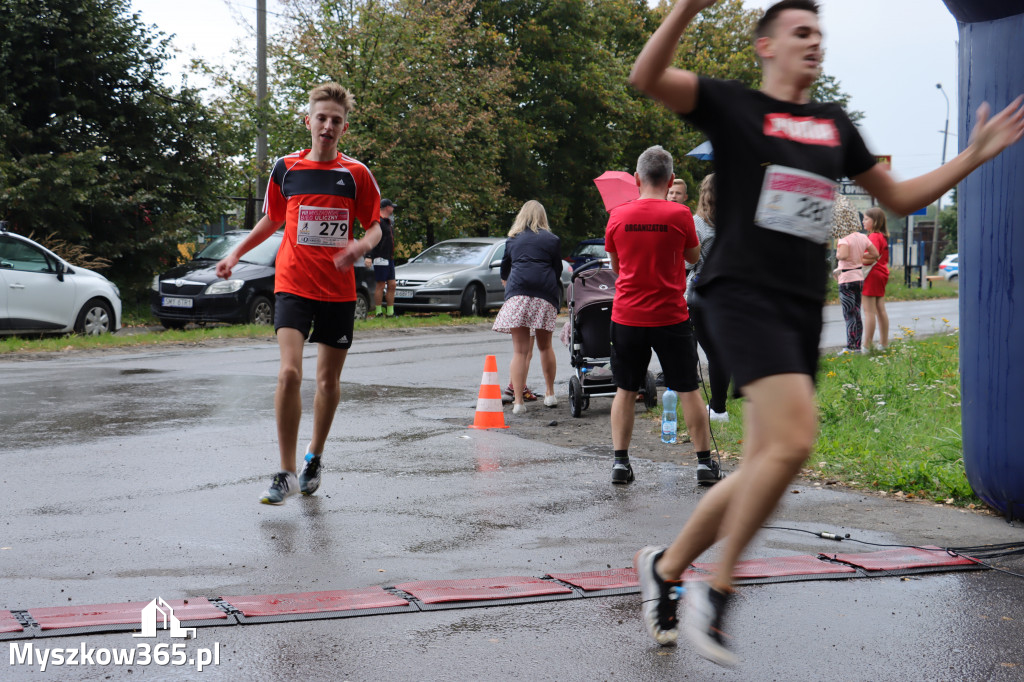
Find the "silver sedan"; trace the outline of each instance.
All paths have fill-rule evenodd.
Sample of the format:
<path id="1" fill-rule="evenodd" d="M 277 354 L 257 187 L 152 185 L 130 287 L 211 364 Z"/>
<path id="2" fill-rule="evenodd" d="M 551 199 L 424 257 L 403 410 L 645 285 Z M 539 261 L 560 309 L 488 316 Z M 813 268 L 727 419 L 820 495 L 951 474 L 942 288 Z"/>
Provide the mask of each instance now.
<path id="1" fill-rule="evenodd" d="M 504 300 L 504 291 L 500 277 L 500 264 L 504 255 L 506 238 L 462 238 L 443 241 L 428 248 L 405 264 L 395 268 L 396 285 L 395 306 L 397 311 L 459 311 L 464 315 L 481 315 L 488 309 L 500 307 Z M 564 290 L 568 283 L 571 268 L 563 261 L 562 281 Z"/>

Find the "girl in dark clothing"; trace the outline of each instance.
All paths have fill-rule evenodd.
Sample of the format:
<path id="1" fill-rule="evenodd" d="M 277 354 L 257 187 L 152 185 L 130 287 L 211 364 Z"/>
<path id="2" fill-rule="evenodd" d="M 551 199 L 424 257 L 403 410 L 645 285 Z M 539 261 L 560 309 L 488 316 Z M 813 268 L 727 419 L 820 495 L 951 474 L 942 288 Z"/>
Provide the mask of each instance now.
<path id="1" fill-rule="evenodd" d="M 701 258 L 689 273 L 686 290 L 690 320 L 693 324 L 697 342 L 703 349 L 707 360 L 710 392 L 709 417 L 712 421 L 729 421 L 726 403 L 730 376 L 720 359 L 706 322 L 705 315 L 698 297 L 690 294 L 696 285 L 715 238 L 715 198 L 714 173 L 706 176 L 701 183 L 697 211 L 693 218 L 700 243 Z"/>
<path id="2" fill-rule="evenodd" d="M 525 203 L 509 232 L 500 272 L 505 289 L 505 301 L 496 318 L 493 330 L 511 334 L 513 341 L 513 357 L 510 370 L 514 394 L 513 415 L 525 412 L 524 392 L 534 337 L 541 356 L 541 365 L 545 383 L 544 405 L 551 407 L 558 405 L 553 387 L 557 361 L 551 344 L 560 297 L 560 279 L 562 268 L 559 238 L 551 233 L 544 207 L 538 201 L 532 200 Z"/>

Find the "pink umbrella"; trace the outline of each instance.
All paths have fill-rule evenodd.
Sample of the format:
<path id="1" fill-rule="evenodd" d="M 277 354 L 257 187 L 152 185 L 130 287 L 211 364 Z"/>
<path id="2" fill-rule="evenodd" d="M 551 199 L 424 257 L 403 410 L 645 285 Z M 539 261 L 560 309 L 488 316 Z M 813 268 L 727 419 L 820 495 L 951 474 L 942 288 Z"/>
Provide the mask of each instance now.
<path id="1" fill-rule="evenodd" d="M 618 171 L 606 171 L 594 181 L 601 195 L 606 211 L 610 211 L 619 205 L 639 198 L 639 192 L 634 176 L 629 173 Z"/>

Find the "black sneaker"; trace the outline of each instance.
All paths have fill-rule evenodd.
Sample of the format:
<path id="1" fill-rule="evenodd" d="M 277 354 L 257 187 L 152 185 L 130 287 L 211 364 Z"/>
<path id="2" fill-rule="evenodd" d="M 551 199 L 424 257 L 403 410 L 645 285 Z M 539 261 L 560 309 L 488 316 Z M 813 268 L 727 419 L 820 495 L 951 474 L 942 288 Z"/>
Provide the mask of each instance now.
<path id="1" fill-rule="evenodd" d="M 321 456 L 308 452 L 305 457 L 305 463 L 300 473 L 298 480 L 300 492 L 304 495 L 311 495 L 316 492 L 320 485 L 321 481 Z"/>
<path id="2" fill-rule="evenodd" d="M 260 503 L 272 505 L 282 505 L 288 497 L 295 495 L 298 491 L 298 486 L 295 474 L 291 472 L 282 471 L 275 475 L 270 486 L 260 499 Z"/>
<path id="3" fill-rule="evenodd" d="M 662 579 L 653 566 L 666 550 L 661 547 L 648 546 L 638 551 L 634 557 L 634 565 L 640 586 L 642 614 L 645 624 L 655 641 L 664 646 L 674 645 L 678 638 L 678 629 L 677 608 L 681 590 L 681 583 L 677 581 L 669 582 Z"/>
<path id="4" fill-rule="evenodd" d="M 612 484 L 627 484 L 634 481 L 634 475 L 630 463 L 627 461 L 617 461 L 613 464 L 612 475 Z"/>
<path id="5" fill-rule="evenodd" d="M 686 594 L 686 610 L 684 620 L 684 632 L 699 654 L 709 660 L 723 666 L 731 666 L 737 663 L 736 657 L 726 646 L 727 635 L 723 631 L 724 616 L 731 594 L 719 592 L 711 588 L 709 584 L 704 582 L 694 582 L 687 585 Z"/>
<path id="6" fill-rule="evenodd" d="M 711 486 L 718 482 L 722 477 L 722 473 L 718 462 L 711 460 L 708 464 L 698 463 L 696 478 L 699 485 L 706 486 Z"/>

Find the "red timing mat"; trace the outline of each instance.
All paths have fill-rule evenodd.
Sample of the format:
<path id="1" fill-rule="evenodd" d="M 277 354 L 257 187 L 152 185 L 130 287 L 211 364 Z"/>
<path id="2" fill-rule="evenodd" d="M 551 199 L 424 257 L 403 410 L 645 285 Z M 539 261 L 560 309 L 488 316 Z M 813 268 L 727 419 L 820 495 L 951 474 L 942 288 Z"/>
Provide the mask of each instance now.
<path id="1" fill-rule="evenodd" d="M 738 580 L 783 577 L 787 576 L 856 573 L 855 569 L 840 564 L 830 563 L 813 556 L 805 555 L 787 556 L 755 559 L 738 562 L 734 570 L 734 578 Z M 694 567 L 713 575 L 716 569 L 716 564 L 710 563 L 695 563 Z"/>
<path id="2" fill-rule="evenodd" d="M 548 579 L 525 576 L 406 582 L 391 588 L 372 587 L 360 589 L 269 595 L 223 597 L 210 601 L 203 597 L 168 601 L 175 615 L 185 626 L 228 625 L 373 615 L 377 614 L 477 607 L 638 593 L 637 577 L 633 567 L 588 572 L 547 574 Z M 738 563 L 734 574 L 738 584 L 888 576 L 986 568 L 969 558 L 950 554 L 941 548 L 900 547 L 869 553 L 800 555 L 754 559 Z M 40 637 L 55 637 L 135 629 L 141 625 L 142 610 L 149 601 L 116 604 L 50 607 L 25 610 L 0 610 L 0 640 Z M 684 582 L 709 580 L 717 567 L 714 563 L 694 564 L 684 575 Z M 390 593 L 397 588 L 409 599 Z"/>
<path id="3" fill-rule="evenodd" d="M 460 580 L 443 580 L 407 582 L 395 586 L 426 604 L 488 600 L 499 600 L 567 594 L 572 595 L 573 591 L 565 586 L 538 578 L 526 576 L 508 576 L 504 577 Z"/>
<path id="4" fill-rule="evenodd" d="M 820 554 L 832 560 L 848 564 L 870 571 L 897 571 L 911 569 L 968 566 L 976 566 L 976 562 L 964 557 L 951 555 L 940 547 L 928 547 L 922 548 L 902 547 L 869 553 L 847 554 Z"/>
<path id="5" fill-rule="evenodd" d="M 20 632 L 24 629 L 14 616 L 10 610 L 0 610 L 0 633 Z"/>
<path id="6" fill-rule="evenodd" d="M 150 602 L 129 602 L 131 603 L 37 608 L 27 610 L 29 615 L 37 622 L 42 630 L 102 626 L 122 624 L 141 624 L 141 610 Z M 166 600 L 173 610 L 175 616 L 183 623 L 187 621 L 227 619 L 227 615 L 204 598 L 189 599 L 187 604 L 184 600 Z"/>
<path id="7" fill-rule="evenodd" d="M 549 577 L 572 585 L 587 591 L 628 588 L 638 588 L 638 582 L 635 570 L 631 567 L 589 572 L 567 573 L 549 573 Z"/>
<path id="8" fill-rule="evenodd" d="M 361 589 L 268 595 L 221 597 L 224 601 L 240 611 L 246 617 L 274 616 L 288 614 L 305 614 L 409 606 L 410 602 L 387 592 L 379 587 Z"/>

